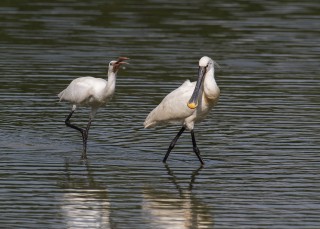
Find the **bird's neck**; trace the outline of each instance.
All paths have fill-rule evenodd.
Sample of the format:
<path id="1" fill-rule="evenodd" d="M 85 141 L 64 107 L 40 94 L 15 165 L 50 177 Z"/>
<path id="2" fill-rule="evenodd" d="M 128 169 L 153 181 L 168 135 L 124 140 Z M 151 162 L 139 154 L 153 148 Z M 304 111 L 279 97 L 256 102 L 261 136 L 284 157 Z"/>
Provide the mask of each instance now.
<path id="1" fill-rule="evenodd" d="M 220 95 L 219 94 L 220 91 L 218 86 L 215 80 L 214 75 L 214 69 L 210 69 L 206 74 L 204 82 L 204 93 L 205 93 L 207 97 L 211 98 L 215 98 Z"/>
<path id="2" fill-rule="evenodd" d="M 116 73 L 112 72 L 114 71 L 109 71 L 111 72 L 108 72 L 108 76 L 106 88 L 106 94 L 111 95 L 114 93 L 116 84 Z"/>

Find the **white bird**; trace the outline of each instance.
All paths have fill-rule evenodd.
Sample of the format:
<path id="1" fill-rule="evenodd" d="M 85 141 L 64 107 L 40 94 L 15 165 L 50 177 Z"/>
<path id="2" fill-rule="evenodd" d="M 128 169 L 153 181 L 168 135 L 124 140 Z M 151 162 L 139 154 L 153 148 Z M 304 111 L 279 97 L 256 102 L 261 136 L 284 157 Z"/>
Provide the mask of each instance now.
<path id="1" fill-rule="evenodd" d="M 216 83 L 214 76 L 214 65 L 220 66 L 210 58 L 204 55 L 199 61 L 198 80 L 195 82 L 185 81 L 180 87 L 169 93 L 155 109 L 150 112 L 144 123 L 144 127 L 147 128 L 153 127 L 170 123 L 178 123 L 182 125 L 181 129 L 171 143 L 163 160 L 164 164 L 165 163 L 171 151 L 174 147 L 178 139 L 184 131 L 187 128 L 191 133 L 193 149 L 202 165 L 204 163 L 200 155 L 200 152 L 197 146 L 194 134 L 194 124 L 203 120 L 218 101 L 220 93 L 220 89 Z"/>
<path id="2" fill-rule="evenodd" d="M 89 130 L 92 121 L 96 113 L 99 108 L 106 105 L 111 99 L 115 91 L 116 76 L 121 64 L 127 64 L 124 60 L 130 59 L 126 57 L 119 57 L 117 61 L 114 60 L 109 63 L 108 68 L 108 81 L 104 79 L 91 77 L 92 76 L 82 77 L 73 80 L 68 86 L 68 87 L 58 94 L 60 101 L 67 101 L 73 104 L 71 111 L 67 118 L 66 117 L 65 123 L 67 126 L 77 130 L 82 134 L 83 146 L 82 159 L 87 159 L 86 151 L 87 147 L 87 142 Z M 70 119 L 75 110 L 76 110 L 77 106 L 82 106 L 91 107 L 91 111 L 89 117 L 89 121 L 86 128 L 81 128 L 70 123 Z"/>

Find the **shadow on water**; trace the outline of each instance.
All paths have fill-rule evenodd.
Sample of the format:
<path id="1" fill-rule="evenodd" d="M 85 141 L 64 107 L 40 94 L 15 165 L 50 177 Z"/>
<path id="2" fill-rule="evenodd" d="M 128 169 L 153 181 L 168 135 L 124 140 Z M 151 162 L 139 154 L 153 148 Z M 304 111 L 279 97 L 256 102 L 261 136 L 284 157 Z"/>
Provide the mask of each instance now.
<path id="1" fill-rule="evenodd" d="M 161 228 L 203 228 L 201 227 L 213 228 L 214 223 L 212 214 L 207 206 L 193 194 L 192 190 L 196 179 L 203 167 L 201 166 L 192 173 L 189 179 L 188 187 L 184 188 L 180 183 L 180 179 L 170 168 L 166 163 L 165 168 L 169 176 L 170 181 L 174 187 L 173 191 L 164 190 L 160 187 L 155 188 L 150 186 L 145 187 L 143 191 L 143 205 L 142 203 L 143 212 L 148 218 L 150 224 L 154 227 L 161 225 Z"/>

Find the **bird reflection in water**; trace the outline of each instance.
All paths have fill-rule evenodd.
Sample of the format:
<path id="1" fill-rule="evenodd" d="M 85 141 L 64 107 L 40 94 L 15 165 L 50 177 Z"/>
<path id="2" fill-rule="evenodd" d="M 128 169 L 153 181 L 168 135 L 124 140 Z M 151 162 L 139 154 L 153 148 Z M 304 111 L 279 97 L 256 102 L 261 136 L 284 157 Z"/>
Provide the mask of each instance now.
<path id="1" fill-rule="evenodd" d="M 61 202 L 61 209 L 66 222 L 66 228 L 110 228 L 110 203 L 108 199 L 108 193 L 106 188 L 95 181 L 92 171 L 88 163 L 86 161 L 85 166 L 80 166 L 76 165 L 72 168 L 67 160 L 65 163 L 65 177 L 58 184 L 60 188 L 64 189 Z M 86 168 L 84 170 L 80 168 Z"/>
<path id="2" fill-rule="evenodd" d="M 143 212 L 149 222 L 153 228 L 168 228 L 173 229 L 196 228 L 213 228 L 213 216 L 208 206 L 196 197 L 192 192 L 193 187 L 196 177 L 203 167 L 201 166 L 191 174 L 191 178 L 187 188 L 183 188 L 178 181 L 183 179 L 178 179 L 168 165 L 165 165 L 169 176 L 169 180 L 173 183 L 177 192 L 168 192 L 166 187 L 161 190 L 161 188 L 148 187 L 144 189 L 143 196 Z"/>

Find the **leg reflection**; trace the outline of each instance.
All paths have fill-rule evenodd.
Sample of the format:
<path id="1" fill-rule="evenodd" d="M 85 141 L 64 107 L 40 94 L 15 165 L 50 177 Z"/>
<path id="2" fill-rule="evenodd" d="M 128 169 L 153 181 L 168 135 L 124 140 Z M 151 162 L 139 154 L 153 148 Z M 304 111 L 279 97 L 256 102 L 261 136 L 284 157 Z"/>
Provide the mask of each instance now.
<path id="1" fill-rule="evenodd" d="M 143 211 L 149 220 L 151 227 L 158 228 L 156 227 L 171 228 L 199 228 L 203 227 L 208 228 L 213 228 L 213 216 L 210 212 L 210 207 L 201 201 L 192 191 L 195 186 L 195 183 L 203 167 L 201 166 L 191 173 L 190 178 L 186 178 L 190 171 L 186 170 L 185 172 L 180 170 L 176 174 L 166 163 L 165 167 L 170 182 L 163 182 L 161 185 L 153 184 L 160 187 L 151 187 L 145 188 L 143 195 Z M 170 188 L 170 184 L 173 184 L 174 188 Z M 168 188 L 164 191 L 164 185 Z"/>

